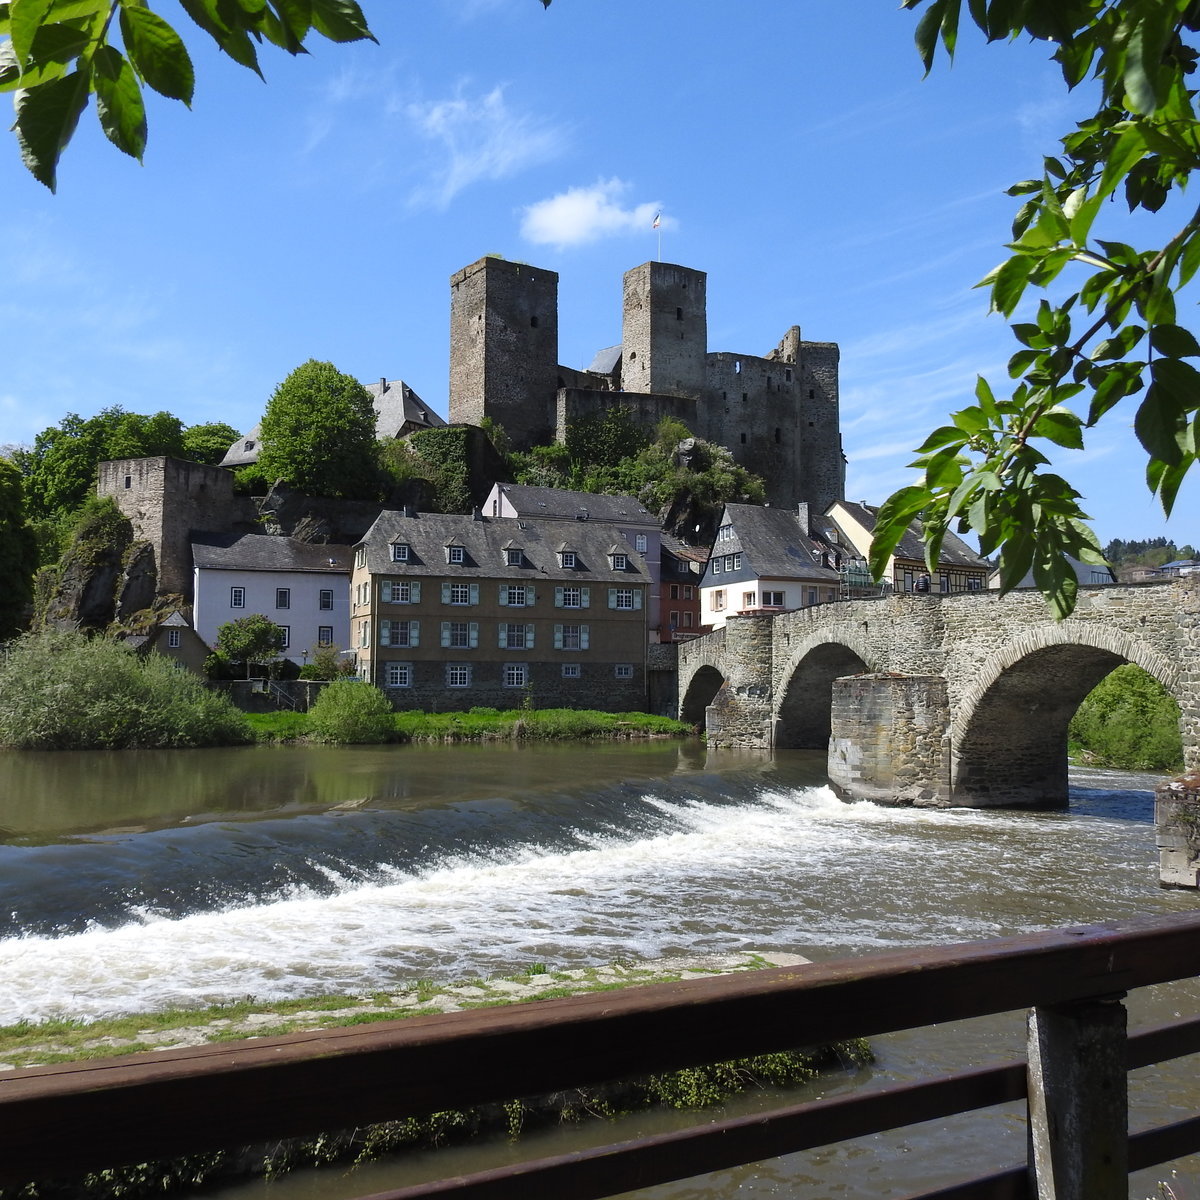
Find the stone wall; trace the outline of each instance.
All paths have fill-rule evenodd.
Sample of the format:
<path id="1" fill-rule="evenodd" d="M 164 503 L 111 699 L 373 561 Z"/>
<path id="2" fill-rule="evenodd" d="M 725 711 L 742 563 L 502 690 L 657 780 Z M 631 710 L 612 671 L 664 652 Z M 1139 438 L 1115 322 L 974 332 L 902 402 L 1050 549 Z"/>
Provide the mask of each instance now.
<path id="1" fill-rule="evenodd" d="M 703 393 L 708 385 L 705 360 L 707 349 L 706 274 L 702 271 L 663 262 L 647 262 L 626 272 L 623 283 L 622 384 L 628 391 L 669 396 L 694 397 Z"/>

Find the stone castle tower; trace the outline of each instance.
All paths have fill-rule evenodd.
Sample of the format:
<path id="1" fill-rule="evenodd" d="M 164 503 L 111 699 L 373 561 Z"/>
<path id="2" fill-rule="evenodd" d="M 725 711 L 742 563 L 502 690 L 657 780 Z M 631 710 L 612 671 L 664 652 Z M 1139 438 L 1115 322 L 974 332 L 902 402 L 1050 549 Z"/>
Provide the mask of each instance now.
<path id="1" fill-rule="evenodd" d="M 766 357 L 707 351 L 706 273 L 675 264 L 648 261 L 624 274 L 622 345 L 599 353 L 591 368 L 582 372 L 557 363 L 557 273 L 495 258 L 484 258 L 451 276 L 450 421 L 478 425 L 485 415 L 502 425 L 517 449 L 562 438 L 569 422 L 620 406 L 649 428 L 668 415 L 684 422 L 697 436 L 729 448 L 736 462 L 764 478 L 769 503 L 782 508 L 807 503 L 819 512 L 844 495 L 844 461 L 840 435 L 837 344 L 806 342 L 795 325 Z"/>

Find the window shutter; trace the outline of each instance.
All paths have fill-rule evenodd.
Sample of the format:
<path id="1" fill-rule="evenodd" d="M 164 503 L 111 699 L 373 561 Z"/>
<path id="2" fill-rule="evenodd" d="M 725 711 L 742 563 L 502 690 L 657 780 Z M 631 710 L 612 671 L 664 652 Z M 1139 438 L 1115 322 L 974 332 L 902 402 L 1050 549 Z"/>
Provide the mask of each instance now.
<path id="1" fill-rule="evenodd" d="M 554 624 L 554 649 L 563 649 L 563 626 L 560 624 Z"/>
<path id="2" fill-rule="evenodd" d="M 450 604 L 451 586 L 449 582 L 443 582 L 441 586 L 442 600 L 443 604 Z"/>
<path id="3" fill-rule="evenodd" d="M 476 583 L 470 583 L 470 605 L 477 605 L 479 601 L 479 585 Z"/>
<path id="4" fill-rule="evenodd" d="M 477 648 L 479 641 L 479 626 L 477 622 L 471 622 L 469 625 L 469 644 L 470 648 Z"/>
<path id="5" fill-rule="evenodd" d="M 501 606 L 507 606 L 509 603 L 509 588 L 507 584 L 501 584 L 499 587 L 499 602 Z"/>
<path id="6" fill-rule="evenodd" d="M 580 648 L 584 650 L 589 648 L 589 625 L 582 625 L 580 632 Z"/>
<path id="7" fill-rule="evenodd" d="M 379 625 L 380 637 L 380 644 L 385 646 L 389 644 L 392 622 L 389 620 L 382 620 Z"/>
<path id="8" fill-rule="evenodd" d="M 507 648 L 507 623 L 501 622 L 498 626 L 498 642 L 499 648 L 503 649 Z"/>
<path id="9" fill-rule="evenodd" d="M 420 602 L 420 593 L 421 585 L 419 581 L 410 582 L 410 602 L 415 604 Z"/>
<path id="10" fill-rule="evenodd" d="M 526 648 L 532 649 L 534 647 L 535 627 L 533 624 L 525 624 Z"/>
<path id="11" fill-rule="evenodd" d="M 555 599 L 554 601 L 555 607 L 559 608 L 563 607 L 563 598 L 564 588 L 561 586 L 555 586 Z"/>
<path id="12" fill-rule="evenodd" d="M 442 647 L 449 647 L 451 635 L 450 632 L 450 622 L 444 620 L 441 624 L 441 643 Z"/>
<path id="13" fill-rule="evenodd" d="M 613 588 L 608 588 L 608 607 L 614 610 L 617 606 L 617 589 Z"/>
<path id="14" fill-rule="evenodd" d="M 416 647 L 419 643 L 419 629 L 420 625 L 419 621 L 414 620 L 409 622 L 409 643 L 410 647 Z"/>
<path id="15" fill-rule="evenodd" d="M 390 581 L 384 581 L 381 590 L 381 598 L 383 602 L 388 603 L 392 602 L 392 585 Z"/>
<path id="16" fill-rule="evenodd" d="M 635 589 L 633 592 L 633 605 L 635 610 L 642 610 L 642 594 L 641 589 Z"/>
<path id="17" fill-rule="evenodd" d="M 586 608 L 590 607 L 590 587 L 581 587 L 581 607 Z"/>

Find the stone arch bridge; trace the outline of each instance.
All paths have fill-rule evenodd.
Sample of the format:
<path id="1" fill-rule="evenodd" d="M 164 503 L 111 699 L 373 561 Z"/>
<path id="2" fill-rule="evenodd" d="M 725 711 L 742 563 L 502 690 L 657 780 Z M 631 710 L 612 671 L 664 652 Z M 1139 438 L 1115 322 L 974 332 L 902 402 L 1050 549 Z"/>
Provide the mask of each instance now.
<path id="1" fill-rule="evenodd" d="M 1057 624 L 1037 592 L 894 595 L 883 599 L 833 603 L 770 616 L 731 617 L 723 629 L 679 646 L 680 717 L 706 726 L 710 745 L 720 748 L 828 748 L 831 783 L 845 795 L 888 802 L 942 805 L 1053 807 L 1067 804 L 1067 725 L 1082 699 L 1113 667 L 1134 662 L 1160 681 L 1179 703 L 1186 766 L 1200 769 L 1200 576 L 1163 583 L 1082 588 L 1073 617 Z"/>

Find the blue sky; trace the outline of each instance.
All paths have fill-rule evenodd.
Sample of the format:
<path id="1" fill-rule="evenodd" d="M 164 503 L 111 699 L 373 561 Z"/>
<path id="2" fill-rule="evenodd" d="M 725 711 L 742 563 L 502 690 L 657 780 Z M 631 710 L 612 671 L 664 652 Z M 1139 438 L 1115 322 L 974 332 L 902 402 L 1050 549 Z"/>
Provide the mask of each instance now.
<path id="1" fill-rule="evenodd" d="M 1003 188 L 1035 173 L 1080 102 L 1067 96 L 1043 46 L 987 46 L 968 33 L 952 70 L 943 61 L 926 80 L 911 41 L 915 17 L 877 0 L 759 0 L 742 6 L 708 0 L 556 0 L 547 12 L 537 0 L 361 0 L 381 45 L 336 46 L 316 38 L 306 59 L 263 51 L 266 84 L 209 48 L 171 0 L 158 6 L 186 37 L 198 67 L 194 110 L 152 96 L 144 167 L 108 146 L 89 111 L 64 159 L 55 197 L 24 172 L 10 135 L 0 145 L 0 355 L 0 443 L 27 442 L 70 410 L 86 416 L 110 404 L 250 428 L 281 378 L 312 356 L 366 380 L 401 377 L 444 414 L 448 372 L 448 276 L 488 252 L 560 272 L 560 361 L 580 368 L 619 338 L 622 273 L 659 253 L 651 216 L 663 212 L 662 258 L 708 271 L 709 349 L 764 355 L 793 323 L 810 339 L 841 343 L 842 417 L 850 498 L 877 502 L 907 481 L 911 451 L 950 409 L 969 402 L 978 372 L 1003 386 L 1011 336 L 972 285 L 999 261 L 1015 205 Z M 1191 479 L 1167 525 L 1146 490 L 1130 412 L 1119 409 L 1058 467 L 1084 492 L 1101 540 L 1169 534 L 1179 542 L 1199 540 L 1200 485 Z"/>

